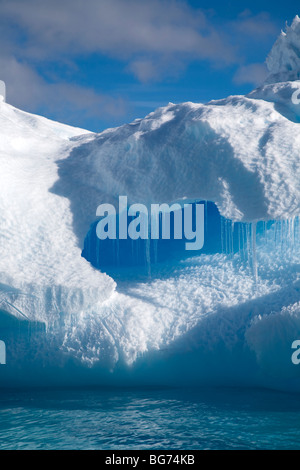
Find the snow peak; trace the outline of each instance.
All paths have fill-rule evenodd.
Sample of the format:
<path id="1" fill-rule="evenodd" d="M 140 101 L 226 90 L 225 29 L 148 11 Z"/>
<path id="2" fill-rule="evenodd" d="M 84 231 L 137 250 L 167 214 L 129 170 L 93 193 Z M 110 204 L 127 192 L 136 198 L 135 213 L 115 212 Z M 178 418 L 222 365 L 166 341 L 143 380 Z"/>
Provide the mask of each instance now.
<path id="1" fill-rule="evenodd" d="M 105 460 L 105 464 L 108 465 L 130 465 L 134 468 L 136 468 L 139 462 L 139 457 L 121 457 L 115 456 L 115 454 L 114 453 L 112 457 L 107 457 Z"/>

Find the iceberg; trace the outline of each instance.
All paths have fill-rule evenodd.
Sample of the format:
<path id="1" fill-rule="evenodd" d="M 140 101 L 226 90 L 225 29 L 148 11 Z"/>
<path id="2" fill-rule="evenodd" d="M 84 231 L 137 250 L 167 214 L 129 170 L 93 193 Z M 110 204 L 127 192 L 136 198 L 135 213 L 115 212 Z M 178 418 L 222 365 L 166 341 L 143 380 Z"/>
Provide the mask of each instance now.
<path id="1" fill-rule="evenodd" d="M 132 123 L 97 134 L 74 128 L 23 112 L 1 100 L 0 109 L 0 339 L 6 343 L 7 363 L 1 370 L 1 386 L 56 384 L 144 384 L 183 385 L 216 384 L 261 386 L 300 390 L 299 369 L 291 362 L 292 343 L 300 337 L 300 274 L 299 270 L 300 238 L 300 107 L 293 98 L 300 90 L 299 70 L 300 22 L 298 16 L 287 32 L 280 35 L 267 60 L 270 76 L 262 86 L 245 96 L 233 96 L 203 104 L 193 103 L 169 104 Z M 127 195 L 129 203 L 155 204 L 191 201 L 205 201 L 207 221 L 213 220 L 206 244 L 218 229 L 217 237 L 208 250 L 189 256 L 183 252 L 176 257 L 156 261 L 145 255 L 148 275 L 142 275 L 137 267 L 116 265 L 110 272 L 102 268 L 99 258 L 99 242 L 93 238 L 97 206 L 106 203 L 115 204 L 120 195 Z M 112 255 L 118 258 L 118 243 L 110 247 Z"/>

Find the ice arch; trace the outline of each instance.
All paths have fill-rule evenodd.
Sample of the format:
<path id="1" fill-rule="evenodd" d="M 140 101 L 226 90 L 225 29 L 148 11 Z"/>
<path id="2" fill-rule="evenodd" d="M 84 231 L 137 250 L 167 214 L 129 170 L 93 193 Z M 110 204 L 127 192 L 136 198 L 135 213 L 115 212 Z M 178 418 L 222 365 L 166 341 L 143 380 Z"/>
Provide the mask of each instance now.
<path id="1" fill-rule="evenodd" d="M 3 101 L 6 101 L 6 87 L 5 82 L 0 80 L 0 100 L 3 99 Z"/>

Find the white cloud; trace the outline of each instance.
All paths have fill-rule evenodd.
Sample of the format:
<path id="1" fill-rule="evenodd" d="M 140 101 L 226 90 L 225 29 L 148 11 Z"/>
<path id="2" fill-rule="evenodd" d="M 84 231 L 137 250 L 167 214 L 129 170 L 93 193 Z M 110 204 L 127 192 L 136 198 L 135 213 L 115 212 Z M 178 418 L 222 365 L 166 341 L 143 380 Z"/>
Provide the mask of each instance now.
<path id="1" fill-rule="evenodd" d="M 159 70 L 157 66 L 153 61 L 146 59 L 138 59 L 140 60 L 133 61 L 130 65 L 128 69 L 129 70 L 142 82 L 146 82 L 155 79 L 159 76 Z"/>
<path id="2" fill-rule="evenodd" d="M 244 84 L 251 84 L 257 86 L 262 84 L 266 78 L 268 74 L 267 68 L 265 64 L 249 64 L 251 65 L 246 65 L 239 68 L 236 73 L 234 77 L 234 82 L 239 85 Z"/>
<path id="3" fill-rule="evenodd" d="M 53 0 L 49 1 L 31 0 L 1 0 L 1 16 L 4 21 L 13 21 L 23 29 L 27 36 L 27 42 L 22 52 L 28 57 L 43 59 L 52 55 L 56 57 L 58 53 L 76 56 L 80 53 L 90 53 L 97 52 L 107 54 L 116 57 L 130 58 L 133 54 L 150 53 L 167 55 L 178 54 L 187 54 L 206 59 L 217 60 L 230 63 L 234 60 L 234 51 L 223 39 L 222 34 L 209 24 L 203 13 L 190 7 L 184 3 L 171 0 L 87 0 Z"/>
<path id="4" fill-rule="evenodd" d="M 90 89 L 67 83 L 61 82 L 50 84 L 46 82 L 33 68 L 26 64 L 19 62 L 13 57 L 0 57 L 0 70 L 1 78 L 8 84 L 7 91 L 7 101 L 18 107 L 34 112 L 45 109 L 56 114 L 59 119 L 67 119 L 71 115 L 78 118 L 83 112 L 88 117 L 102 118 L 103 116 L 116 117 L 123 115 L 126 110 L 126 103 L 121 99 L 115 99 L 108 96 L 99 94 Z"/>
<path id="5" fill-rule="evenodd" d="M 269 14 L 265 12 L 262 12 L 256 15 L 253 15 L 250 10 L 246 10 L 241 13 L 236 21 L 232 22 L 233 29 L 234 29 L 239 33 L 243 35 L 248 35 L 254 40 L 260 40 L 264 37 L 278 35 L 278 28 L 271 19 Z"/>

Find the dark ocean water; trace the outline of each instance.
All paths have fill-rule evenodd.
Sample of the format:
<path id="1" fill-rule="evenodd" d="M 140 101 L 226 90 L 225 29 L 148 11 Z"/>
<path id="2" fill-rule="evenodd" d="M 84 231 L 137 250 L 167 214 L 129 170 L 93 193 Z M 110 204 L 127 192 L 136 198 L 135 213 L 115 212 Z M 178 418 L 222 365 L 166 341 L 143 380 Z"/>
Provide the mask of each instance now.
<path id="1" fill-rule="evenodd" d="M 83 389 L 11 391 L 0 392 L 0 449 L 103 449 L 108 450 L 169 449 L 300 449 L 300 396 L 264 390 L 234 389 L 164 390 L 142 389 L 113 390 Z"/>

